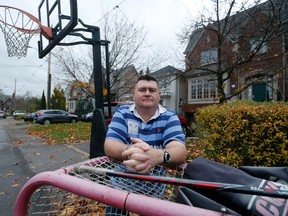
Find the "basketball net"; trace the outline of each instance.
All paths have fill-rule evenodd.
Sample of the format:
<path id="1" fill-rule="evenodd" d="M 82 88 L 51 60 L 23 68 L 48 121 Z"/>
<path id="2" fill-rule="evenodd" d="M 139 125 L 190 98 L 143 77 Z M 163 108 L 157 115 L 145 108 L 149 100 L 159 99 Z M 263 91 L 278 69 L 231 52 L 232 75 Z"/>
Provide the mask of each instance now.
<path id="1" fill-rule="evenodd" d="M 20 10 L 16 8 L 5 6 L 0 6 L 0 27 L 3 33 L 7 48 L 8 55 L 9 57 L 16 56 L 20 59 L 21 57 L 25 57 L 27 55 L 27 51 L 30 40 L 34 35 L 40 33 L 41 30 L 38 22 L 34 21 L 31 17 L 32 15 L 24 11 Z"/>

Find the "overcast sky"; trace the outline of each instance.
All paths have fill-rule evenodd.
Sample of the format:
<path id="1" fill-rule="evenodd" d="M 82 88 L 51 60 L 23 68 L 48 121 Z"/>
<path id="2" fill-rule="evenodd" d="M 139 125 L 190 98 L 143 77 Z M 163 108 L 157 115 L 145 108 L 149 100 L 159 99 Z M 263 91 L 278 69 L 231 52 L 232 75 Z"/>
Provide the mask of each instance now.
<path id="1" fill-rule="evenodd" d="M 103 17 L 108 12 L 113 13 L 118 9 L 112 10 L 117 4 L 122 12 L 131 22 L 135 20 L 141 24 L 144 24 L 148 31 L 147 43 L 150 45 L 147 49 L 158 51 L 160 47 L 167 49 L 162 53 L 158 53 L 159 55 L 164 54 L 169 49 L 176 46 L 176 33 L 178 33 L 182 23 L 184 22 L 189 12 L 196 15 L 201 7 L 200 5 L 203 0 L 78 0 L 78 17 L 88 24 L 97 25 L 97 21 Z M 43 91 L 47 92 L 47 58 L 38 59 L 37 42 L 40 36 L 34 36 L 29 43 L 28 55 L 20 59 L 16 57 L 8 57 L 7 50 L 2 31 L 0 31 L 0 87 L 6 94 L 11 95 L 14 91 L 16 79 L 16 95 L 24 95 L 27 91 L 31 92 L 33 96 L 41 96 Z M 38 10 L 39 0 L 1 0 L 1 5 L 6 5 L 16 7 L 26 11 L 38 18 Z M 52 58 L 52 91 L 58 80 L 53 79 L 53 56 Z M 166 61 L 161 67 L 172 63 Z M 68 4 L 69 0 L 61 0 Z"/>

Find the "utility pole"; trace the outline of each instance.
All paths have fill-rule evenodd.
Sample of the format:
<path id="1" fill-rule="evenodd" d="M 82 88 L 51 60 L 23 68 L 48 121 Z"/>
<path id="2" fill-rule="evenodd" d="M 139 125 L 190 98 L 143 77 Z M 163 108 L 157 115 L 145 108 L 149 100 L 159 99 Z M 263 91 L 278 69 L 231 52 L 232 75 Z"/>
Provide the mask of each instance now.
<path id="1" fill-rule="evenodd" d="M 14 91 L 12 95 L 13 105 L 12 110 L 15 111 L 16 105 L 16 79 L 15 77 Z"/>
<path id="2" fill-rule="evenodd" d="M 15 78 L 14 91 L 12 96 L 12 100 L 15 101 L 16 97 L 16 78 Z"/>
<path id="3" fill-rule="evenodd" d="M 50 106 L 51 102 L 50 104 L 51 88 L 51 52 L 49 52 L 48 57 L 48 70 L 47 85 L 47 98 L 46 109 L 50 109 Z"/>

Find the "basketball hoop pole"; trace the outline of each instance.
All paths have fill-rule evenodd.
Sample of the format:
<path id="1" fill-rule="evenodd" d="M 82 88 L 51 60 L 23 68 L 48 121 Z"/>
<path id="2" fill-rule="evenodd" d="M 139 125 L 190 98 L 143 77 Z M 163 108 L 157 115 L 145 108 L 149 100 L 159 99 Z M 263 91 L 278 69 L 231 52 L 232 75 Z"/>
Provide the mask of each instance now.
<path id="1" fill-rule="evenodd" d="M 84 44 L 92 45 L 93 57 L 93 72 L 95 95 L 95 107 L 92 124 L 90 144 L 90 158 L 104 156 L 104 143 L 106 135 L 106 126 L 104 116 L 103 78 L 102 77 L 101 50 L 101 45 L 105 45 L 107 53 L 108 41 L 100 40 L 100 31 L 99 27 L 85 24 L 81 19 L 78 19 L 77 0 L 70 0 L 70 16 L 66 15 L 61 12 L 61 4 L 60 0 L 54 2 L 54 4 L 50 5 L 48 0 L 42 0 L 38 8 L 39 16 L 39 21 L 41 22 L 42 9 L 47 16 L 47 26 L 51 28 L 50 15 L 54 13 L 58 14 L 58 23 L 56 23 L 52 29 L 53 36 L 45 47 L 43 45 L 43 40 L 45 35 L 42 29 L 42 34 L 40 34 L 40 39 L 38 42 L 39 58 L 42 58 L 49 53 L 56 46 L 70 46 Z M 67 36 L 74 36 L 81 39 L 76 41 L 67 43 L 61 41 Z M 90 38 L 80 33 L 81 32 L 91 33 Z M 109 65 L 107 56 L 109 55 L 106 53 L 106 66 Z M 84 28 L 81 27 L 77 28 L 79 22 Z M 110 89 L 108 89 L 109 93 L 110 93 Z"/>
<path id="2" fill-rule="evenodd" d="M 94 77 L 95 99 L 95 105 L 96 109 L 94 111 L 92 126 L 91 130 L 90 149 L 90 158 L 100 157 L 105 155 L 104 150 L 104 145 L 106 134 L 106 126 L 103 112 L 104 108 L 103 89 L 102 71 L 101 56 L 100 30 L 97 26 L 97 28 L 93 27 L 95 28 L 91 28 L 92 32 L 92 41 L 94 41 L 93 46 L 93 73 Z"/>
<path id="3" fill-rule="evenodd" d="M 85 29 L 81 28 L 77 28 L 72 30 L 69 35 L 79 37 L 85 41 L 78 41 L 67 43 L 59 43 L 60 46 L 67 46 L 83 44 L 88 44 L 92 45 L 93 59 L 93 74 L 95 94 L 95 109 L 93 113 L 93 118 L 92 123 L 90 143 L 90 158 L 100 157 L 105 155 L 104 150 L 104 144 L 107 130 L 105 121 L 104 116 L 104 108 L 103 85 L 102 73 L 101 52 L 101 45 L 108 46 L 108 41 L 104 41 L 100 39 L 100 31 L 99 27 L 88 25 L 84 23 L 80 18 L 78 20 L 80 24 L 85 27 Z M 85 37 L 79 32 L 87 32 L 91 33 L 91 38 Z M 109 65 L 108 58 L 107 59 L 108 54 L 106 52 L 106 65 Z"/>

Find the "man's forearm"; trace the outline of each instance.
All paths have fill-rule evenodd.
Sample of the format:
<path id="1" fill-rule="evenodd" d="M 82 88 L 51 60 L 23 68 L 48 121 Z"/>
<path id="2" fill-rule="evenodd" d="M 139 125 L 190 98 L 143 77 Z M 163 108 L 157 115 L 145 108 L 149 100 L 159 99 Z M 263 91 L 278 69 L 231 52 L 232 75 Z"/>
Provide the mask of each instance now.
<path id="1" fill-rule="evenodd" d="M 173 165 L 179 165 L 186 162 L 187 156 L 187 150 L 185 145 L 181 143 L 176 141 L 172 141 L 171 143 L 167 144 L 166 149 L 170 155 L 171 159 L 170 164 Z"/>
<path id="2" fill-rule="evenodd" d="M 122 152 L 125 151 L 128 145 L 122 143 L 115 140 L 109 139 L 107 139 L 104 144 L 104 150 L 106 155 L 116 160 L 122 161 L 126 159 L 126 157 L 122 156 Z"/>

